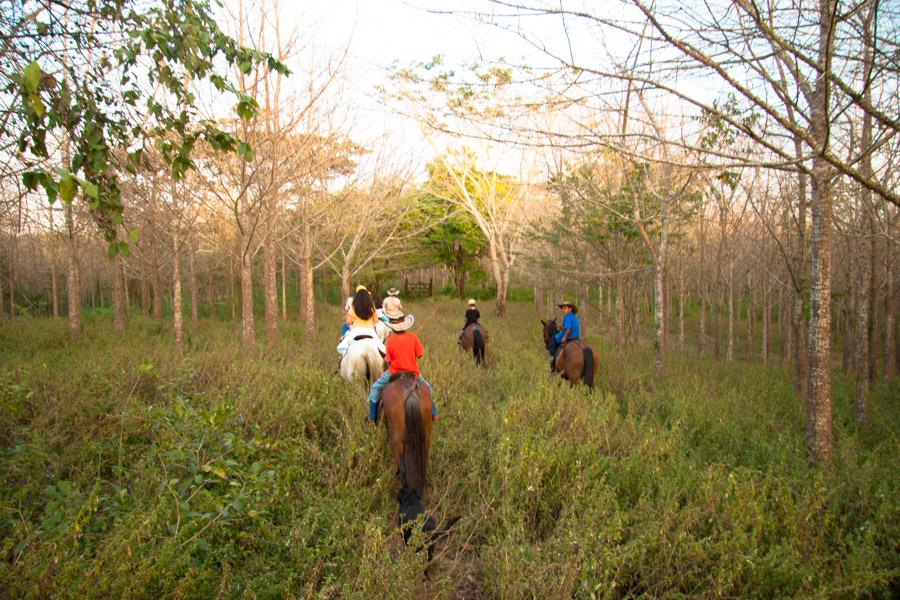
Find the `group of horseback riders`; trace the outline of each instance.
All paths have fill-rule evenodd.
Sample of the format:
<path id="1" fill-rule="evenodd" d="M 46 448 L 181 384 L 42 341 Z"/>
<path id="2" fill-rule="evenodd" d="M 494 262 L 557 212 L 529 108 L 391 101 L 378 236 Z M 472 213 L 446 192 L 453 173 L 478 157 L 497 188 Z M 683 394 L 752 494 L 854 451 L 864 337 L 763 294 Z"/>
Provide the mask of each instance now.
<path id="1" fill-rule="evenodd" d="M 414 315 L 404 313 L 398 290 L 394 288 L 388 289 L 386 298 L 371 294 L 365 286 L 359 285 L 355 290 L 355 294 L 346 300 L 344 321 L 341 331 L 341 339 L 336 351 L 344 358 L 352 342 L 366 339 L 377 348 L 387 366 L 387 370 L 372 382 L 369 397 L 369 421 L 376 422 L 381 392 L 395 376 L 405 372 L 413 375 L 432 392 L 432 387 L 421 374 L 418 361 L 424 354 L 424 348 L 418 336 L 410 330 L 415 321 Z M 551 358 L 551 372 L 557 372 L 557 356 L 566 343 L 580 340 L 580 325 L 577 306 L 571 302 L 565 301 L 557 305 L 563 313 L 562 326 L 547 336 L 546 345 Z M 457 339 L 461 345 L 467 328 L 473 325 L 479 326 L 480 315 L 474 299 L 469 299 L 466 304 L 465 321 Z M 437 421 L 439 417 L 432 397 L 432 420 Z"/>

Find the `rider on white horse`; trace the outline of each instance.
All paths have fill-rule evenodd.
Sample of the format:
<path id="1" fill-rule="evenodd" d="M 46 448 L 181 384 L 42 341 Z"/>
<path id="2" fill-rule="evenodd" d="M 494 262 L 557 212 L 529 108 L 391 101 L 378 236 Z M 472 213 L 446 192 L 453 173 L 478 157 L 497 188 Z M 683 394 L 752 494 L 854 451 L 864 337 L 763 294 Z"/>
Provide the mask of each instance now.
<path id="1" fill-rule="evenodd" d="M 368 338 L 374 339 L 378 342 L 379 350 L 384 351 L 382 332 L 378 331 L 378 324 L 381 323 L 377 316 L 371 296 L 365 286 L 359 285 L 356 289 L 356 293 L 347 312 L 346 322 L 349 328 L 342 338 L 337 347 L 338 354 L 344 355 L 352 342 Z"/>

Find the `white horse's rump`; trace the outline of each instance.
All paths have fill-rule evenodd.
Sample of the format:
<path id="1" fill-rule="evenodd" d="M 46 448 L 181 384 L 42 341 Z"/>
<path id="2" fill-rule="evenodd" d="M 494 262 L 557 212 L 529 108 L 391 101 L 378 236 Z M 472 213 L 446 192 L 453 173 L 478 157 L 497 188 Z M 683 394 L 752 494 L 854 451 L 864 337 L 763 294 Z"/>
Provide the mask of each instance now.
<path id="1" fill-rule="evenodd" d="M 375 381 L 384 372 L 384 359 L 381 351 L 382 343 L 377 338 L 364 338 L 352 342 L 341 360 L 339 371 L 341 376 L 345 381 L 350 382 L 357 378 L 370 382 Z"/>

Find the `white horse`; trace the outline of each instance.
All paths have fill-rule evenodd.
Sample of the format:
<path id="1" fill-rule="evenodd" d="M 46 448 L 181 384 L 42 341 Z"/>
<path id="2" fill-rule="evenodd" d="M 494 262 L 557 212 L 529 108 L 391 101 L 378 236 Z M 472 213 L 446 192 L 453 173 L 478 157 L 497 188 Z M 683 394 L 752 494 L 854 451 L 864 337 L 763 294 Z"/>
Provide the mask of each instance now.
<path id="1" fill-rule="evenodd" d="M 349 330 L 339 346 L 339 350 L 346 346 L 346 351 L 343 355 L 340 364 L 339 370 L 340 376 L 349 383 L 358 378 L 370 384 L 380 377 L 384 370 L 384 346 L 383 341 L 390 334 L 390 330 L 383 322 L 379 321 L 374 329 L 368 328 L 354 328 Z"/>

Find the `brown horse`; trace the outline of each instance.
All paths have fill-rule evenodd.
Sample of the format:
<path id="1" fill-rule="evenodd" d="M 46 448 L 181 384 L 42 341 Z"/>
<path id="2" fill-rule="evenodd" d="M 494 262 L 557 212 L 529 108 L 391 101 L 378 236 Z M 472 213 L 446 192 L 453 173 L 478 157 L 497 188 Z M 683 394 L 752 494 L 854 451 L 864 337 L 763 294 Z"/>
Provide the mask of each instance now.
<path id="1" fill-rule="evenodd" d="M 415 490 L 422 498 L 427 478 L 427 470 L 432 422 L 431 417 L 432 403 L 428 387 L 413 374 L 408 372 L 401 372 L 391 377 L 392 381 L 382 391 L 382 413 L 398 469 L 397 473 L 401 487 Z"/>
<path id="2" fill-rule="evenodd" d="M 555 368 L 553 372 L 558 372 L 574 387 L 579 379 L 583 379 L 584 383 L 592 390 L 598 367 L 598 360 L 597 353 L 587 344 L 579 339 L 567 343 L 558 351 L 552 364 Z M 550 340 L 558 333 L 559 329 L 556 320 L 545 321 L 541 320 L 545 345 L 549 349 Z"/>
<path id="3" fill-rule="evenodd" d="M 462 336 L 459 341 L 461 348 L 466 351 L 472 350 L 475 359 L 476 365 L 484 365 L 486 343 L 488 339 L 488 333 L 477 323 L 471 323 L 464 328 Z"/>

